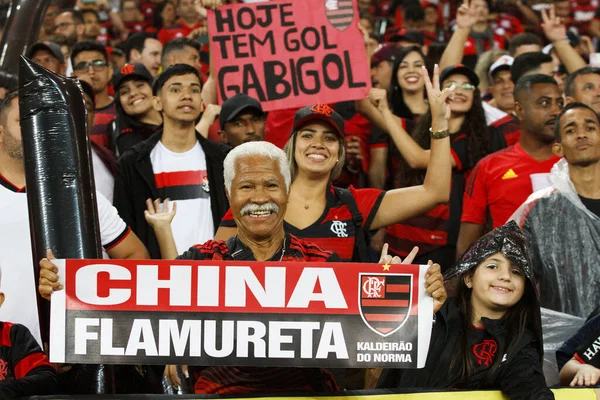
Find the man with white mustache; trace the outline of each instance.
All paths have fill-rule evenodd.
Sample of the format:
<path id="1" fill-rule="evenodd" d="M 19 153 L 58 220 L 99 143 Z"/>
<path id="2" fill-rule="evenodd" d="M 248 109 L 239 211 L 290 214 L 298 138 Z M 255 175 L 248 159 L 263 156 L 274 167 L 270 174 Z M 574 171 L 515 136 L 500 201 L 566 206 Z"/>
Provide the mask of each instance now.
<path id="1" fill-rule="evenodd" d="M 169 223 L 175 214 L 175 208 L 168 212 L 162 212 L 158 203 L 155 209 L 150 203 L 146 218 L 155 231 L 164 259 L 204 260 L 336 262 L 341 260 L 336 253 L 322 249 L 308 241 L 284 232 L 284 218 L 287 208 L 291 179 L 291 173 L 285 153 L 273 144 L 266 142 L 248 142 L 235 147 L 224 160 L 224 178 L 227 196 L 237 228 L 237 234 L 226 241 L 210 240 L 203 244 L 196 244 L 178 258 Z M 235 394 L 279 392 L 330 392 L 339 390 L 335 379 L 328 370 L 309 368 L 275 368 L 253 367 L 212 366 L 190 372 L 195 381 L 194 392 L 204 394 Z M 433 264 L 426 273 L 426 292 L 434 298 L 434 309 L 439 309 L 447 297 L 439 265 Z M 165 372 L 168 378 L 176 385 L 181 384 L 173 366 L 168 366 Z M 400 258 L 388 256 L 385 249 L 380 262 L 389 263 L 401 263 Z M 404 262 L 410 263 L 412 259 Z M 163 205 L 168 209 L 168 204 Z"/>

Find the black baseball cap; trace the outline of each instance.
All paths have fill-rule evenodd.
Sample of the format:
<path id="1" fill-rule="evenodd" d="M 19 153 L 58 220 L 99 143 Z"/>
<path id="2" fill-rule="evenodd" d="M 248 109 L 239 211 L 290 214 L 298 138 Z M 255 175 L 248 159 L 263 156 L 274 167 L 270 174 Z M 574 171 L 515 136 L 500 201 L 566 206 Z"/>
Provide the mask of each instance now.
<path id="1" fill-rule="evenodd" d="M 153 77 L 143 64 L 139 63 L 125 63 L 121 68 L 121 69 L 114 73 L 112 80 L 114 89 L 117 90 L 122 82 L 126 79 L 137 78 L 147 81 L 151 86 L 153 81 Z"/>
<path id="2" fill-rule="evenodd" d="M 344 137 L 344 121 L 340 114 L 339 114 L 329 106 L 325 104 L 315 104 L 304 107 L 297 111 L 295 115 L 292 133 L 297 131 L 307 124 L 313 121 L 322 121 L 327 123 L 333 127 L 340 137 Z"/>
<path id="3" fill-rule="evenodd" d="M 477 75 L 473 70 L 469 68 L 462 64 L 457 64 L 444 68 L 440 75 L 440 85 L 450 76 L 454 74 L 460 74 L 465 76 L 469 79 L 470 83 L 476 87 L 479 85 L 479 79 Z"/>
<path id="4" fill-rule="evenodd" d="M 36 52 L 41 50 L 45 50 L 49 52 L 58 59 L 61 64 L 64 64 L 65 62 L 64 56 L 59 45 L 56 43 L 49 41 L 45 41 L 41 42 L 37 42 L 29 49 L 28 54 L 28 58 L 32 59 Z"/>
<path id="5" fill-rule="evenodd" d="M 226 122 L 229 122 L 236 118 L 242 111 L 249 109 L 253 109 L 263 114 L 265 114 L 259 101 L 243 93 L 239 93 L 223 102 L 219 116 L 221 130 L 223 130 Z"/>

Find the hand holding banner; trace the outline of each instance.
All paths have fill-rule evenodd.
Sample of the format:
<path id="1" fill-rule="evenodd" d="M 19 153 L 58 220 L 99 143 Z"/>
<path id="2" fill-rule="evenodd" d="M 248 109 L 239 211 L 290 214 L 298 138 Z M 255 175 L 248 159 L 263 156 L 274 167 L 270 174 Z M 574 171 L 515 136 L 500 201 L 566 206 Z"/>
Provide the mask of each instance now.
<path id="1" fill-rule="evenodd" d="M 424 276 L 428 266 L 336 263 L 197 261 L 148 261 L 56 260 L 65 289 L 53 294 L 50 357 L 53 362 L 84 363 L 218 365 L 289 367 L 291 359 L 294 366 L 338 368 L 374 367 L 415 368 L 424 367 L 432 328 L 433 300 L 426 294 Z"/>
<path id="2" fill-rule="evenodd" d="M 208 13 L 208 22 L 212 57 L 218 84 L 218 97 L 220 103 L 238 93 L 242 92 L 259 100 L 265 111 L 298 107 L 313 103 L 328 103 L 365 98 L 370 88 L 370 80 L 363 37 L 357 27 L 359 17 L 353 0 L 308 0 L 291 2 L 278 0 L 253 4 L 243 4 L 224 6 Z"/>

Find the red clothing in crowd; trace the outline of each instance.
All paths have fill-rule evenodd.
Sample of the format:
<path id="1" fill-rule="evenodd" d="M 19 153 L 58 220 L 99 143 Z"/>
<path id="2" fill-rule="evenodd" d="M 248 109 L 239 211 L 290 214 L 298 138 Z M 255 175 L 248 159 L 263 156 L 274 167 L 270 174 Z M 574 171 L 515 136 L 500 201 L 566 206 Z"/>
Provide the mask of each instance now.
<path id="1" fill-rule="evenodd" d="M 95 110 L 95 122 L 90 132 L 90 139 L 97 144 L 101 146 L 107 147 L 109 143 L 108 132 L 108 127 L 111 122 L 116 118 L 116 107 L 114 101 L 111 104 L 103 108 Z"/>
<path id="2" fill-rule="evenodd" d="M 514 116 L 510 114 L 492 123 L 489 127 L 491 132 L 493 136 L 498 134 L 503 136 L 506 142 L 507 147 L 518 143 L 520 136 L 520 121 Z"/>
<path id="3" fill-rule="evenodd" d="M 158 39 L 163 45 L 169 41 L 178 38 L 186 37 L 193 31 L 203 26 L 202 21 L 199 21 L 195 24 L 190 26 L 182 20 L 178 20 L 175 26 L 168 28 L 163 28 L 158 32 L 157 37 Z"/>
<path id="4" fill-rule="evenodd" d="M 291 234 L 304 239 L 322 248 L 335 252 L 344 261 L 352 261 L 356 244 L 356 229 L 351 211 L 338 195 L 334 187 L 330 185 L 330 189 L 327 193 L 326 206 L 320 218 L 311 225 L 303 229 L 299 229 L 284 221 L 285 231 Z M 351 186 L 349 189 L 356 203 L 357 209 L 363 217 L 363 230 L 369 231 L 372 222 L 379 208 L 385 192 L 377 189 L 355 189 Z M 237 227 L 230 209 L 221 220 L 220 226 L 227 227 Z"/>
<path id="5" fill-rule="evenodd" d="M 463 202 L 463 211 L 461 222 L 485 225 L 489 214 L 492 218 L 493 228 L 497 227 L 506 223 L 508 219 L 527 198 L 533 191 L 530 174 L 549 173 L 552 167 L 560 158 L 555 156 L 541 162 L 534 159 L 517 144 L 489 155 L 481 160 L 474 168 L 467 182 Z"/>

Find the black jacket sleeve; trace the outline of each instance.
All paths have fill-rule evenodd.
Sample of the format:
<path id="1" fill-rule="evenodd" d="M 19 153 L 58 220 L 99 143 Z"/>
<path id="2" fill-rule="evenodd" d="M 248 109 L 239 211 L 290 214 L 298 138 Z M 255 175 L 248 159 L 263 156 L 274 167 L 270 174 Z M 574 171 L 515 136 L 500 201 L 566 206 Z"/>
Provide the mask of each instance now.
<path id="1" fill-rule="evenodd" d="M 135 223 L 135 209 L 133 205 L 132 198 L 134 191 L 129 182 L 128 169 L 128 163 L 134 160 L 129 158 L 129 153 L 119 160 L 114 186 L 113 204 L 117 210 L 119 215 L 129 227 L 133 229 L 137 226 Z"/>
<path id="2" fill-rule="evenodd" d="M 18 324 L 14 324 L 11 328 L 10 333 L 12 346 L 10 350 L 9 361 L 11 369 L 13 370 L 14 378 L 10 378 L 0 381 L 0 399 L 7 399 L 15 397 L 37 395 L 55 394 L 58 389 L 58 380 L 54 369 L 30 332 L 25 326 Z"/>
<path id="3" fill-rule="evenodd" d="M 504 371 L 499 378 L 500 388 L 505 395 L 512 400 L 536 400 L 555 399 L 554 395 L 546 384 L 540 361 L 540 356 L 538 351 L 533 344 L 530 344 L 520 350 L 506 367 Z"/>
<path id="4" fill-rule="evenodd" d="M 590 340 L 596 330 L 600 329 L 600 316 L 596 316 L 583 325 L 577 332 L 575 335 L 570 338 L 556 351 L 556 356 L 559 372 L 569 360 L 575 355 L 577 348 L 588 340 Z"/>

